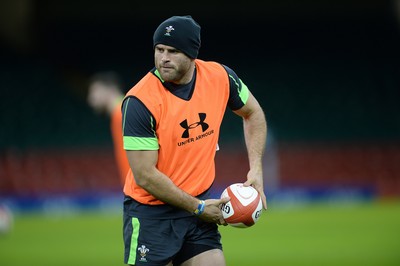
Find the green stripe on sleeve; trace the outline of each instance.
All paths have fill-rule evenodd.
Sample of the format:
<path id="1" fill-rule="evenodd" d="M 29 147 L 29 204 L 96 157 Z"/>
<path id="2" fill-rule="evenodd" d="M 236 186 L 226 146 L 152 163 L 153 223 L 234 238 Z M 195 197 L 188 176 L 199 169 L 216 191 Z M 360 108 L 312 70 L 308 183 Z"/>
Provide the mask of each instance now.
<path id="1" fill-rule="evenodd" d="M 149 137 L 139 137 L 123 136 L 124 149 L 127 150 L 158 150 L 159 148 L 158 142 L 157 138 Z"/>
<path id="2" fill-rule="evenodd" d="M 241 89 L 239 95 L 243 103 L 246 104 L 249 97 L 249 92 L 248 88 L 243 82 L 241 79 L 239 79 L 241 84 Z"/>
<path id="3" fill-rule="evenodd" d="M 129 256 L 128 260 L 128 264 L 133 265 L 135 265 L 136 259 L 136 253 L 138 245 L 138 238 L 139 234 L 140 224 L 139 220 L 136 218 L 132 218 L 132 232 L 131 239 Z"/>

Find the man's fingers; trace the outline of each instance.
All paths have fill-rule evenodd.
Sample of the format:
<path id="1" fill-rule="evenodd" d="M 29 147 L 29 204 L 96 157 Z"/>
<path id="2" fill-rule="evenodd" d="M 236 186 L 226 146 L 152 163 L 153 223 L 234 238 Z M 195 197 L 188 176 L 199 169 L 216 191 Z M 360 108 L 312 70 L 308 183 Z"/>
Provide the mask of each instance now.
<path id="1" fill-rule="evenodd" d="M 230 197 L 225 197 L 220 199 L 220 204 L 224 204 L 230 201 Z"/>

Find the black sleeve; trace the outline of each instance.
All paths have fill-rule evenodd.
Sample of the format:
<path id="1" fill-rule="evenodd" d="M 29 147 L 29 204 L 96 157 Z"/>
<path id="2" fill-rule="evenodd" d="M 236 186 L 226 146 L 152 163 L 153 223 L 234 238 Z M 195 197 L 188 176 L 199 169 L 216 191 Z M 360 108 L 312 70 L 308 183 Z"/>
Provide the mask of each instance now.
<path id="1" fill-rule="evenodd" d="M 242 89 L 242 82 L 234 71 L 228 67 L 224 65 L 223 66 L 228 74 L 230 86 L 230 93 L 228 103 L 228 107 L 232 110 L 237 110 L 244 106 L 245 104 L 242 100 L 240 96 L 240 92 Z"/>
<path id="2" fill-rule="evenodd" d="M 122 106 L 123 136 L 136 137 L 155 137 L 155 128 L 156 122 L 154 118 L 150 112 L 140 100 L 135 97 L 131 96 L 123 100 Z"/>

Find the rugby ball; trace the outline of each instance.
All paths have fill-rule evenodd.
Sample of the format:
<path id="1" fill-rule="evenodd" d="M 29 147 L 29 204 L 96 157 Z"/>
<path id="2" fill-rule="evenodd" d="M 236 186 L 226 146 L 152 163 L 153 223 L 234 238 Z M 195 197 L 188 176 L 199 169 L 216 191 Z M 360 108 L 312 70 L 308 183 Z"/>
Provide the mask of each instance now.
<path id="1" fill-rule="evenodd" d="M 257 190 L 250 186 L 245 186 L 241 183 L 236 183 L 227 187 L 222 193 L 220 198 L 230 197 L 230 201 L 226 203 L 221 206 L 221 210 L 224 218 L 228 225 L 235 227 L 244 228 L 250 227 L 254 225 L 260 217 L 262 213 L 262 203 L 261 198 Z"/>

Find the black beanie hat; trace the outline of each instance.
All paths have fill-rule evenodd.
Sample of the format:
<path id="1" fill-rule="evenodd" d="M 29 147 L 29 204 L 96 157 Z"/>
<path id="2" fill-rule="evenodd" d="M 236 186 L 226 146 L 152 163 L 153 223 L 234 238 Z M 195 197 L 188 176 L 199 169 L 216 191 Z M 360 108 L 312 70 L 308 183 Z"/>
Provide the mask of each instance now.
<path id="1" fill-rule="evenodd" d="M 188 15 L 189 16 L 174 16 L 166 20 L 159 25 L 154 34 L 153 39 L 153 49 L 158 44 L 162 44 L 166 45 L 171 46 L 181 51 L 191 58 L 197 58 L 200 46 L 201 45 L 200 32 L 201 27 L 198 23 L 194 21 L 192 17 Z"/>

